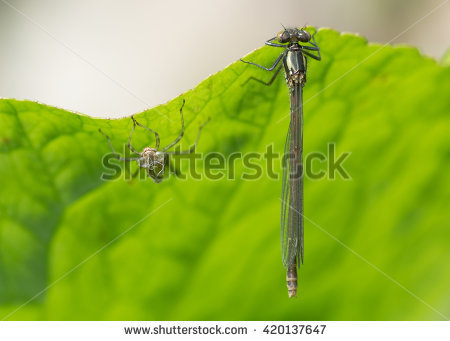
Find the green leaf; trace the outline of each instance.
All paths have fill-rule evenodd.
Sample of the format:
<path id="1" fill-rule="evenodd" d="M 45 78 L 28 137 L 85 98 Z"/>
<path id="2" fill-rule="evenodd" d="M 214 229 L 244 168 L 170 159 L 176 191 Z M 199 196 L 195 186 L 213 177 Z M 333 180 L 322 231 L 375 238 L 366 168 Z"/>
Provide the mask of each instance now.
<path id="1" fill-rule="evenodd" d="M 101 181 L 103 156 L 111 151 L 105 138 L 98 131 L 99 127 L 110 136 L 115 149 L 123 153 L 133 123 L 128 117 L 117 120 L 96 119 L 30 101 L 0 100 L 0 317 L 11 320 L 376 320 L 443 319 L 450 316 L 450 274 L 447 263 L 450 258 L 450 179 L 450 70 L 410 47 L 369 44 L 361 37 L 323 29 L 316 34 L 323 61 L 310 60 L 304 95 L 304 153 L 327 152 L 329 143 L 335 143 L 337 153 L 352 152 L 343 164 L 352 179 L 305 179 L 305 261 L 299 272 L 299 299 L 288 299 L 281 257 L 279 224 L 281 180 L 268 178 L 265 161 L 256 162 L 263 167 L 263 175 L 254 181 L 240 179 L 245 169 L 239 158 L 234 165 L 235 180 L 207 180 L 203 174 L 213 169 L 199 165 L 202 180 L 170 178 L 157 185 L 150 179 L 127 181 L 123 178 L 137 166 L 118 162 L 123 172 L 114 181 Z M 249 76 L 270 80 L 271 74 L 238 61 L 181 96 L 187 101 L 184 110 L 186 130 L 181 149 L 186 149 L 195 141 L 198 126 L 211 116 L 211 121 L 203 130 L 197 150 L 202 153 L 217 152 L 227 157 L 234 153 L 264 153 L 272 143 L 275 152 L 282 153 L 289 120 L 289 94 L 281 75 L 269 88 L 253 81 L 241 86 Z M 138 121 L 159 132 L 164 147 L 180 133 L 181 97 L 135 116 Z M 265 46 L 244 59 L 270 66 L 281 50 Z M 154 137 L 137 128 L 131 142 L 139 149 L 154 144 Z M 279 175 L 282 167 L 277 161 L 273 171 Z M 317 162 L 315 171 L 327 168 Z M 185 173 L 189 167 L 186 162 L 181 167 Z"/>
<path id="2" fill-rule="evenodd" d="M 450 48 L 448 49 L 447 50 L 443 56 L 441 60 L 441 64 L 445 66 L 450 66 Z"/>

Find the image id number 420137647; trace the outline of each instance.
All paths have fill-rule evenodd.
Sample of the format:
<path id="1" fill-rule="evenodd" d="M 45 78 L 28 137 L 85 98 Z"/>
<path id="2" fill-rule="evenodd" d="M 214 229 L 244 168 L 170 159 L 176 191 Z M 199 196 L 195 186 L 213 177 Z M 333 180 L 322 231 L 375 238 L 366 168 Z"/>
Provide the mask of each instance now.
<path id="1" fill-rule="evenodd" d="M 324 334 L 325 329 L 327 325 L 283 325 L 266 325 L 264 329 L 263 328 L 263 333 L 268 334 L 281 334 L 279 335 L 288 334 Z"/>

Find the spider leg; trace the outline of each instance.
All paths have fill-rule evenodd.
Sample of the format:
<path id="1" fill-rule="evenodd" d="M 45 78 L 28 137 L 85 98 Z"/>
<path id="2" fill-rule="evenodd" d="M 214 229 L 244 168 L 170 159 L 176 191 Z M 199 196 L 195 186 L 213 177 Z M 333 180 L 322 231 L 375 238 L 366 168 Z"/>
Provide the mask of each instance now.
<path id="1" fill-rule="evenodd" d="M 131 116 L 132 120 L 133 120 L 134 124 L 136 124 L 141 127 L 149 131 L 154 134 L 156 142 L 155 143 L 155 149 L 158 150 L 160 142 L 159 134 L 155 131 L 150 128 L 147 127 L 141 124 L 135 120 L 134 116 Z M 134 131 L 134 127 L 133 125 L 133 129 Z M 130 134 L 130 138 L 131 140 L 131 136 Z"/>
<path id="2" fill-rule="evenodd" d="M 199 128 L 197 138 L 195 143 L 190 149 L 183 151 L 177 151 L 169 152 L 171 151 L 166 152 L 167 154 L 172 155 L 185 155 L 192 154 L 195 150 L 200 138 L 201 132 L 203 128 L 210 120 L 210 118 L 208 118 Z"/>
<path id="3" fill-rule="evenodd" d="M 131 139 L 134 132 L 135 128 L 136 125 L 132 115 L 133 122 L 133 126 L 130 133 L 128 141 L 128 148 L 133 152 L 139 154 L 139 153 L 131 144 Z"/>
<path id="4" fill-rule="evenodd" d="M 139 166 L 133 174 L 132 173 L 131 179 L 134 179 L 140 172 L 141 168 Z"/>
<path id="5" fill-rule="evenodd" d="M 180 177 L 181 173 L 180 169 L 179 169 L 176 167 L 174 165 L 172 161 L 172 160 L 169 159 L 169 163 L 168 164 L 169 168 L 169 172 L 177 177 Z"/>
<path id="6" fill-rule="evenodd" d="M 112 151 L 116 159 L 117 159 L 120 161 L 134 161 L 139 159 L 139 157 L 126 158 L 122 157 L 117 153 L 116 152 L 113 147 L 109 137 L 110 136 L 106 135 L 99 127 L 99 132 L 103 135 L 105 136 Z"/>
<path id="7" fill-rule="evenodd" d="M 181 132 L 177 138 L 171 143 L 162 149 L 161 151 L 164 152 L 169 149 L 175 145 L 180 141 L 184 134 L 184 120 L 182 110 L 185 104 L 185 100 L 183 99 L 182 105 L 180 109 L 181 123 Z"/>

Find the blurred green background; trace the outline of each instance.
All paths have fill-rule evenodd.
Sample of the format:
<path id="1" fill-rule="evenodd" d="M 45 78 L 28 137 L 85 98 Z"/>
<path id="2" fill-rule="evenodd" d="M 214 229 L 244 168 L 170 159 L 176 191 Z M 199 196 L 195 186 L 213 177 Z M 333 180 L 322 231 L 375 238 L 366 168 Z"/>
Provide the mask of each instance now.
<path id="1" fill-rule="evenodd" d="M 361 37 L 321 29 L 317 35 L 323 61 L 310 61 L 305 96 L 305 154 L 318 151 L 326 154 L 328 142 L 335 142 L 338 152 L 352 152 L 344 165 L 353 179 L 305 180 L 305 263 L 299 273 L 299 299 L 287 299 L 285 271 L 281 262 L 279 221 L 281 182 L 263 177 L 255 181 L 200 181 L 171 178 L 160 184 L 147 181 L 101 181 L 101 157 L 110 150 L 98 127 L 109 133 L 116 149 L 122 150 L 131 128 L 131 119 L 100 120 L 28 101 L 0 100 L 0 317 L 12 320 L 313 320 L 441 320 L 450 317 L 450 238 L 449 183 L 450 129 L 450 68 L 409 47 L 369 44 Z M 250 76 L 270 78 L 264 71 L 236 62 L 184 94 L 186 130 L 183 148 L 194 142 L 199 124 L 211 117 L 198 146 L 200 152 L 218 151 L 226 156 L 236 151 L 263 153 L 272 142 L 276 151 L 282 153 L 289 119 L 288 91 L 281 76 L 270 88 L 256 83 L 241 84 Z M 163 147 L 178 135 L 181 97 L 136 116 L 138 120 L 160 132 Z M 245 58 L 268 66 L 281 50 L 265 46 Z M 133 142 L 138 149 L 154 143 L 153 138 L 137 130 Z M 237 162 L 237 175 L 243 171 Z"/>

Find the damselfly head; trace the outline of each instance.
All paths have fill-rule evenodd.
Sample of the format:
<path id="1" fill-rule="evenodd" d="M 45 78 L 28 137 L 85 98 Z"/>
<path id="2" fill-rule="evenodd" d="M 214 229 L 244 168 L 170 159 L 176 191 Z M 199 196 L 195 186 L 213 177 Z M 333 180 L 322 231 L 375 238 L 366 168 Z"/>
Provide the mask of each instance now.
<path id="1" fill-rule="evenodd" d="M 306 42 L 310 41 L 311 37 L 310 33 L 308 31 L 301 29 L 295 28 L 291 28 L 293 29 L 285 29 L 277 34 L 277 41 L 281 43 L 286 43 L 290 42 L 295 43 L 299 41 L 302 42 Z"/>

